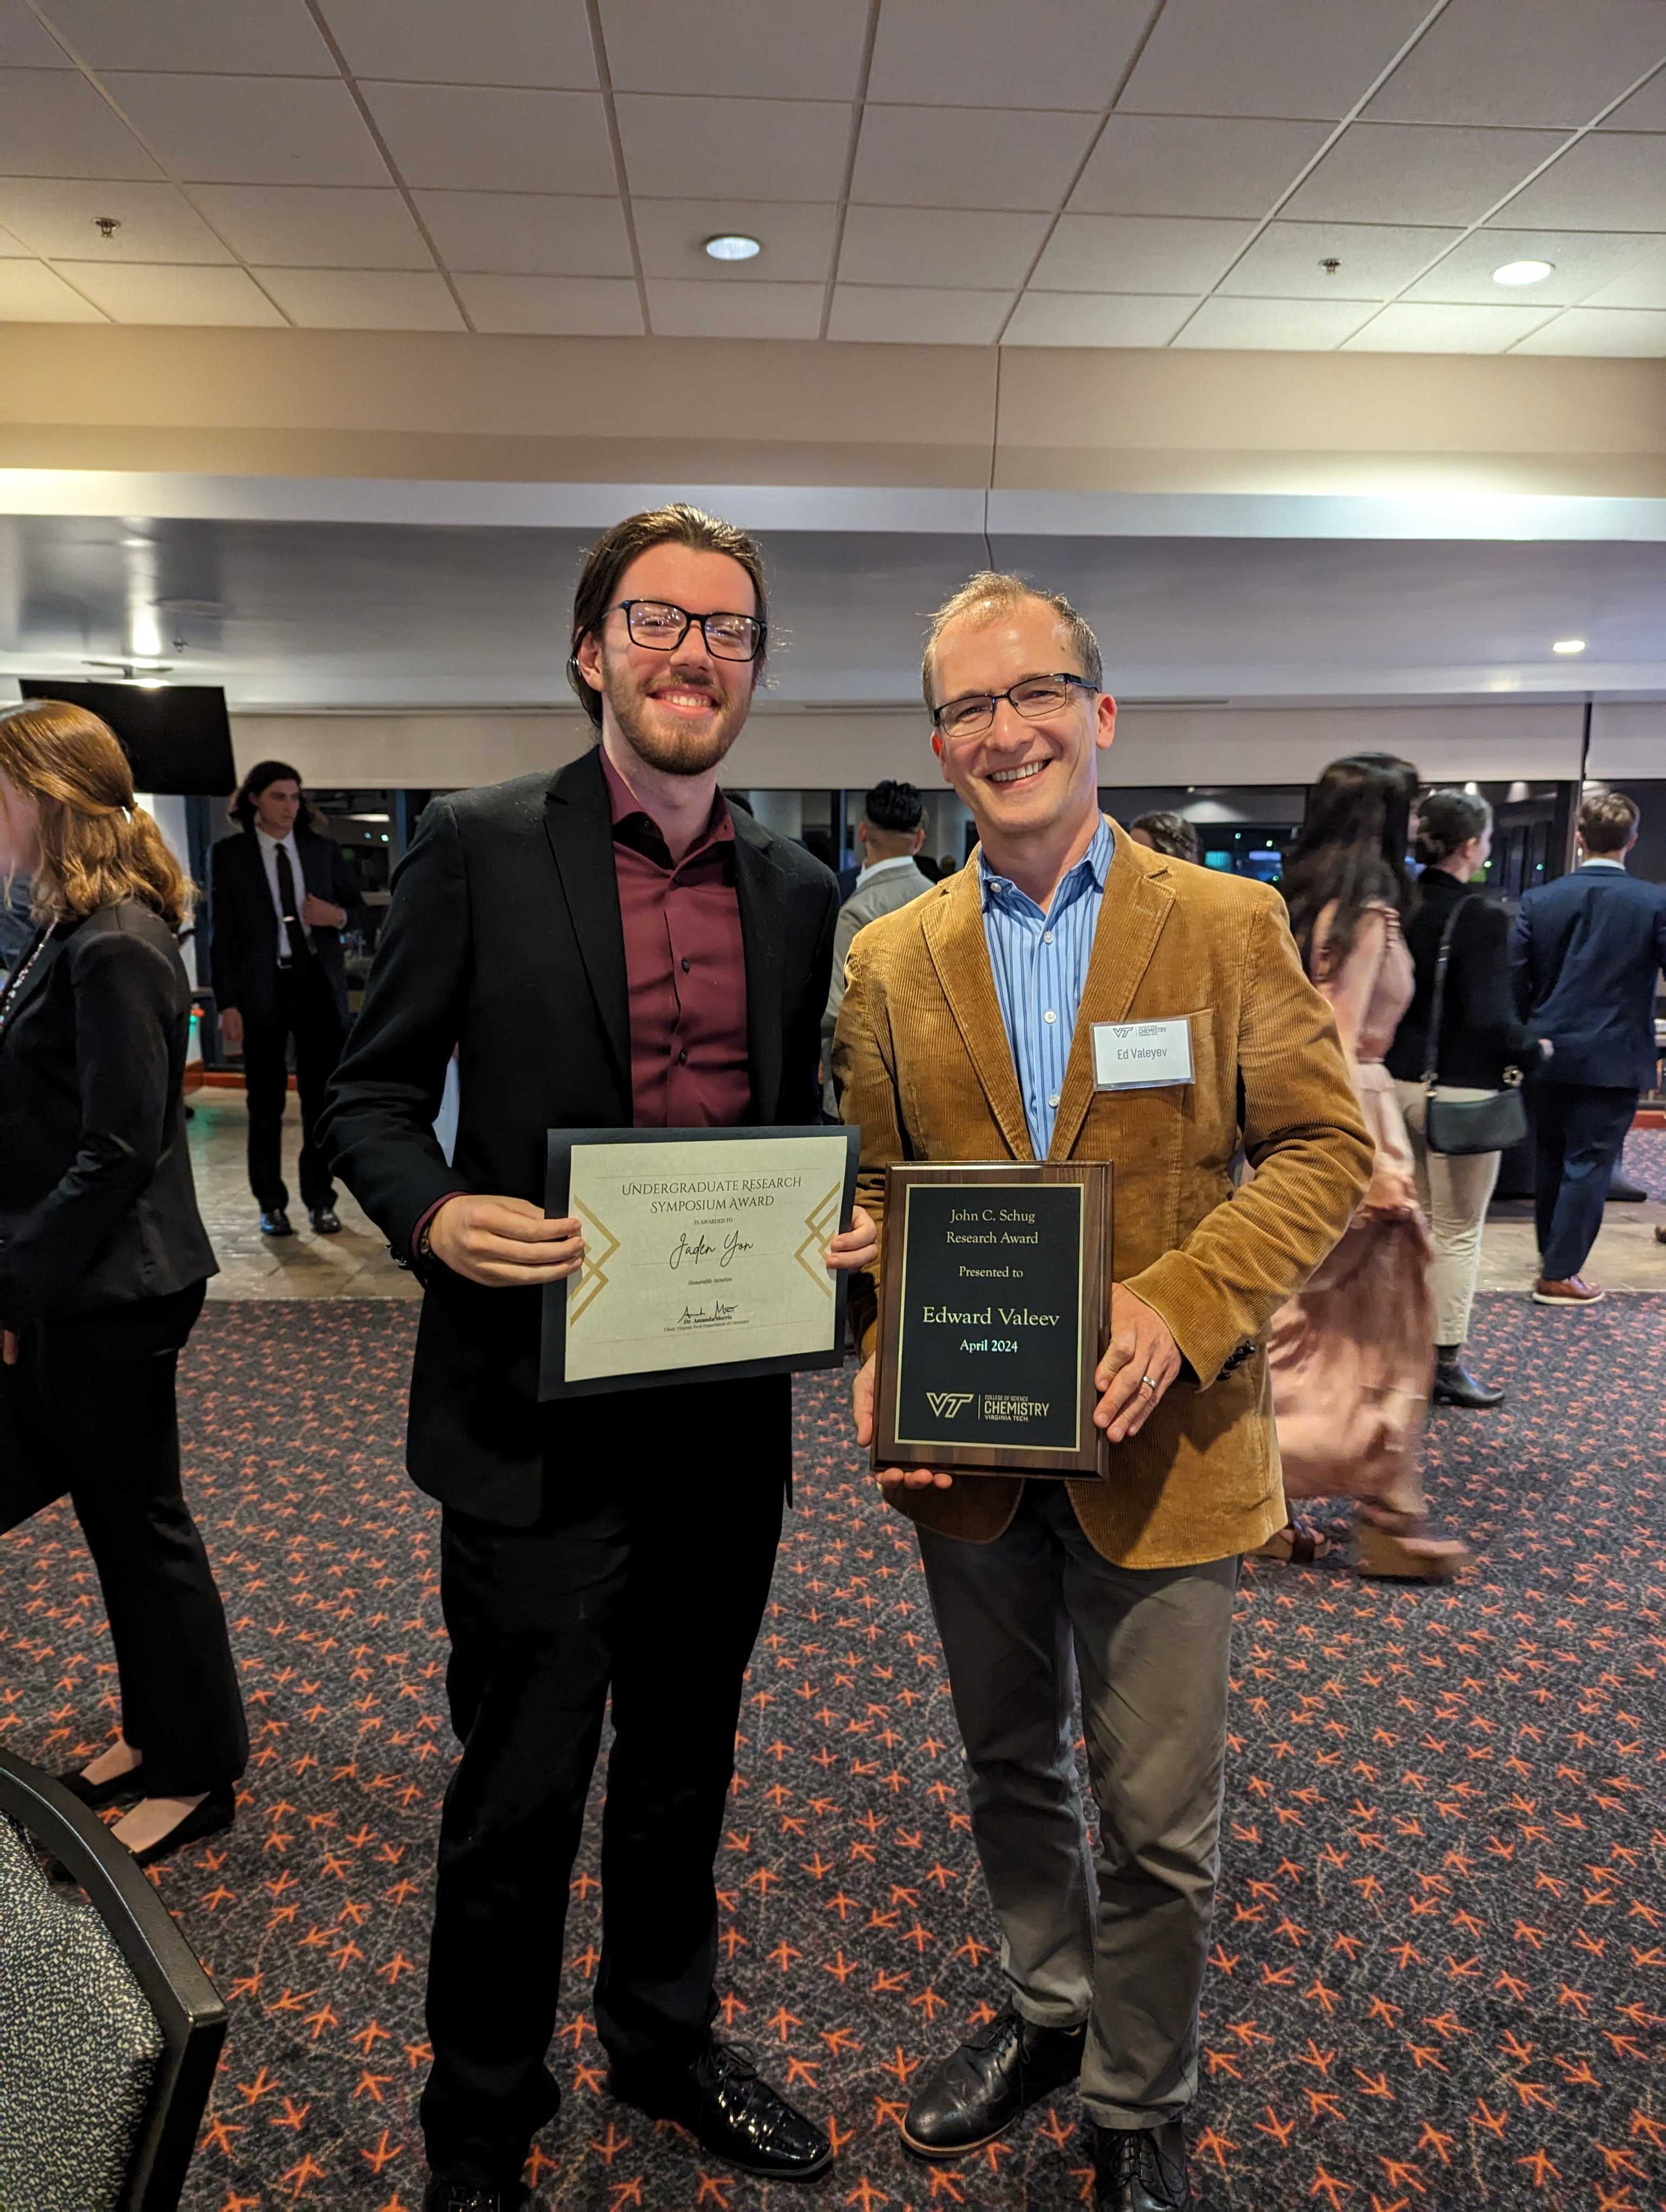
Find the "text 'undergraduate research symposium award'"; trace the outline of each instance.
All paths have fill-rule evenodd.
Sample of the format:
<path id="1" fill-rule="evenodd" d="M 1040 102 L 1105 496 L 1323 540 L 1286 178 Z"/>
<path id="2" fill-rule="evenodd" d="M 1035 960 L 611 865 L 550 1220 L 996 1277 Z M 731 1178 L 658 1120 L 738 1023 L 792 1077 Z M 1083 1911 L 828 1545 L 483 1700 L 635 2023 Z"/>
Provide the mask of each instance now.
<path id="1" fill-rule="evenodd" d="M 873 1465 L 939 1467 L 962 1474 L 999 1474 L 1094 1479 L 1108 1473 L 1108 1443 L 1091 1419 L 1098 1395 L 1093 1379 L 1109 1327 L 1111 1169 L 1105 1162 L 892 1166 L 887 1172 Z"/>
<path id="2" fill-rule="evenodd" d="M 549 1132 L 545 1213 L 579 1220 L 587 1248 L 579 1273 L 544 1287 L 539 1399 L 839 1364 L 843 1358 L 847 1276 L 825 1267 L 828 1243 L 851 1219 L 860 1139 L 854 1129 L 812 1127 Z"/>

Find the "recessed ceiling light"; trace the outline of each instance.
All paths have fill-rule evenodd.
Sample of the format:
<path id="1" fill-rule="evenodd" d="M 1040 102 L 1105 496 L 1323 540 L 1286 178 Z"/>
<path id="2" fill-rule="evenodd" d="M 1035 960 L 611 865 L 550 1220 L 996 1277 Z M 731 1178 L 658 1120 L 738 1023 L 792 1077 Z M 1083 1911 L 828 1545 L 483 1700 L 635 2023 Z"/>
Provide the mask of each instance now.
<path id="1" fill-rule="evenodd" d="M 703 251 L 709 258 L 724 262 L 742 262 L 757 257 L 762 251 L 761 243 L 756 237 L 737 234 L 725 234 L 711 236 L 704 241 Z"/>
<path id="2" fill-rule="evenodd" d="M 1571 656 L 1583 653 L 1586 649 L 1586 641 L 1580 638 L 1569 638 L 1554 641 L 1552 651 L 1558 655 Z"/>
<path id="3" fill-rule="evenodd" d="M 1529 258 L 1506 263 L 1493 271 L 1493 280 L 1499 284 L 1511 287 L 1527 286 L 1541 282 L 1554 272 L 1554 264 L 1540 259 Z"/>

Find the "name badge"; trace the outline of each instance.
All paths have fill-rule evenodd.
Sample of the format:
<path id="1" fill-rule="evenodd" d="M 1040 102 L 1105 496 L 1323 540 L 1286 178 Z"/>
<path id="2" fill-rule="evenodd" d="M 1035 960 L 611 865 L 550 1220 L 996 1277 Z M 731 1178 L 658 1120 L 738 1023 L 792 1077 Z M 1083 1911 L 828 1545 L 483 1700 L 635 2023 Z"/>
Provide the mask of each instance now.
<path id="1" fill-rule="evenodd" d="M 1091 1034 L 1096 1089 L 1102 1091 L 1170 1086 L 1190 1083 L 1194 1079 L 1189 1022 L 1186 1016 L 1156 1021 L 1092 1024 Z"/>

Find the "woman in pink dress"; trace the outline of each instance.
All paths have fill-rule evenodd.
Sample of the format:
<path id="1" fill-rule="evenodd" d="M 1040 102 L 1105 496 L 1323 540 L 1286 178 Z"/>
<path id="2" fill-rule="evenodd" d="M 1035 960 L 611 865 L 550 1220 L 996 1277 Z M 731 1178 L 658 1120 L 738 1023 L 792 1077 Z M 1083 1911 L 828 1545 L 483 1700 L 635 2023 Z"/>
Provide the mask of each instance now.
<path id="1" fill-rule="evenodd" d="M 1467 1556 L 1463 1546 L 1430 1536 L 1420 1462 L 1421 1431 L 1435 1357 L 1430 1241 L 1417 1200 L 1414 1164 L 1385 1054 L 1414 989 L 1413 965 L 1400 927 L 1409 890 L 1404 863 L 1418 775 L 1411 764 L 1386 755 L 1360 754 L 1332 763 L 1310 792 L 1303 827 L 1287 857 L 1283 885 L 1292 925 L 1310 976 L 1331 1005 L 1361 1109 L 1377 1147 L 1373 1178 L 1347 1231 L 1303 1291 L 1275 1316 L 1268 1350 L 1285 1492 L 1289 1500 L 1345 1494 L 1356 1501 L 1357 1565 L 1363 1575 L 1422 1581 L 1448 1580 Z M 1304 1565 L 1329 1548 L 1325 1540 L 1296 1517 L 1257 1556 Z"/>

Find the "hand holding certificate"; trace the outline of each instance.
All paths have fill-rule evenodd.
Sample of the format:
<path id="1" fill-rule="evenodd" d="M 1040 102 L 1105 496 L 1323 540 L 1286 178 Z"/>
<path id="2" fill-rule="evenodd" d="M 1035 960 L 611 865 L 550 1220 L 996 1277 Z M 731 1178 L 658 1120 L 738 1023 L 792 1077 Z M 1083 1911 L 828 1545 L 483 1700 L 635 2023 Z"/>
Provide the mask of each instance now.
<path id="1" fill-rule="evenodd" d="M 550 1132 L 546 1211 L 577 1221 L 584 1244 L 579 1272 L 546 1287 L 539 1391 L 542 1399 L 695 1379 L 703 1371 L 734 1377 L 840 1363 L 844 1352 L 845 1273 L 872 1257 L 873 1228 L 852 1206 L 860 1137 L 854 1130 L 819 1127 L 805 1129 L 748 1128 Z"/>

